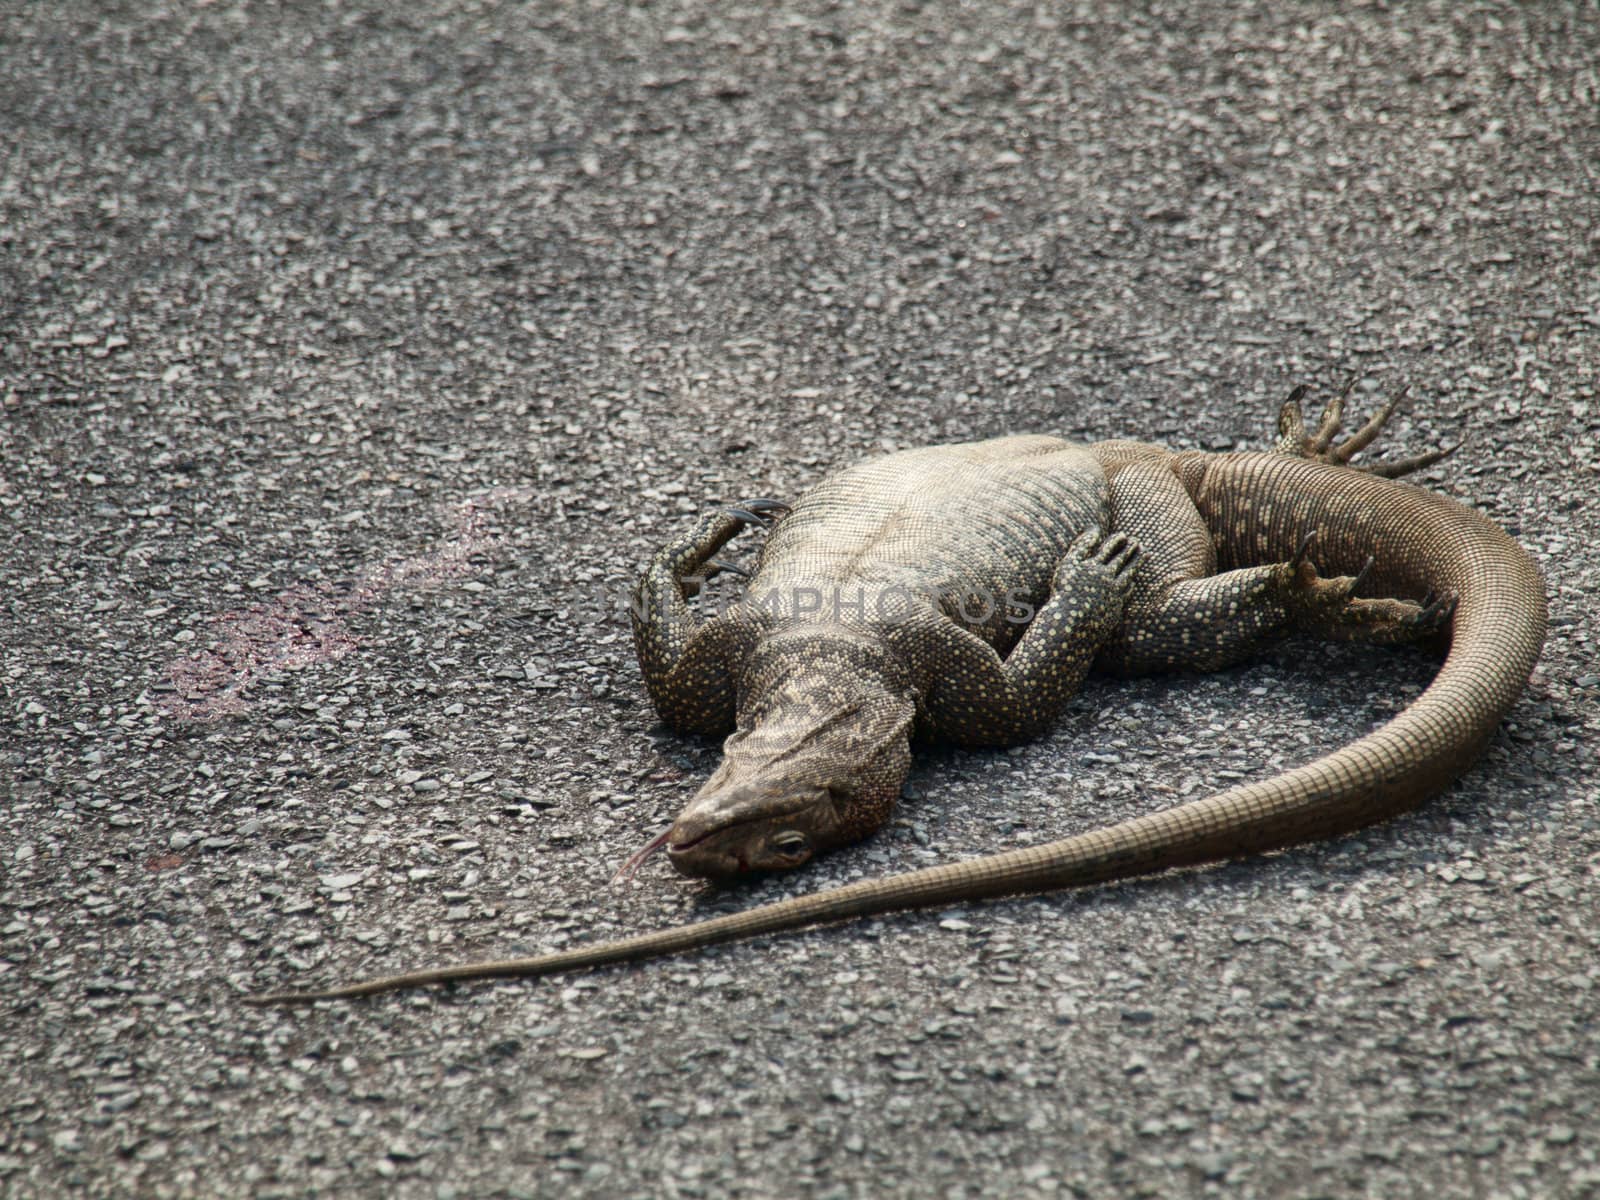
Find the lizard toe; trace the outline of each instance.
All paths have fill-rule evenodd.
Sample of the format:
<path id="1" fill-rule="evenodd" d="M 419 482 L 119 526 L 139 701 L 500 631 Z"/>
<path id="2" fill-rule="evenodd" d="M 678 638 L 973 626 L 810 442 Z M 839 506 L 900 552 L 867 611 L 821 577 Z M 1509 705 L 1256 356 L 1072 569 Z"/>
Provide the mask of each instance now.
<path id="1" fill-rule="evenodd" d="M 1125 533 L 1115 532 L 1104 539 L 1099 546 L 1096 557 L 1099 562 L 1107 566 L 1112 566 L 1115 562 L 1126 550 L 1131 541 Z"/>
<path id="2" fill-rule="evenodd" d="M 1138 565 L 1143 550 L 1136 540 L 1124 536 L 1122 545 L 1114 556 L 1108 559 L 1107 563 L 1114 578 L 1120 581 L 1130 580 Z"/>
<path id="3" fill-rule="evenodd" d="M 1409 394 L 1409 385 L 1404 386 L 1381 406 L 1359 429 L 1340 441 L 1345 404 L 1359 377 L 1352 376 L 1340 392 L 1328 402 L 1314 432 L 1308 431 L 1300 405 L 1308 390 L 1304 385 L 1296 387 L 1282 405 L 1278 417 L 1275 449 L 1278 453 L 1339 466 L 1348 466 L 1352 458 L 1373 443 Z M 1381 478 L 1394 478 L 1423 469 L 1454 453 L 1461 443 L 1399 459 L 1376 462 L 1353 468 Z"/>
<path id="4" fill-rule="evenodd" d="M 1104 535 L 1099 528 L 1089 528 L 1077 537 L 1068 549 L 1066 557 L 1071 560 L 1088 561 L 1094 558 L 1102 542 Z"/>
<path id="5" fill-rule="evenodd" d="M 738 505 L 723 506 L 722 511 L 735 518 L 745 525 L 752 525 L 764 527 L 770 524 L 772 519 L 763 514 Z"/>

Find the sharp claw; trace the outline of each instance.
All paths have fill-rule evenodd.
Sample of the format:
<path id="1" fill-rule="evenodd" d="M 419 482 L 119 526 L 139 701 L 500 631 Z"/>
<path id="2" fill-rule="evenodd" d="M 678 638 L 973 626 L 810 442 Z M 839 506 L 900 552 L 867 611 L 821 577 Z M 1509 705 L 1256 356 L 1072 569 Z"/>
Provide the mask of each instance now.
<path id="1" fill-rule="evenodd" d="M 1416 471 L 1432 465 L 1451 455 L 1460 448 L 1463 442 L 1458 442 L 1448 447 L 1423 453 L 1404 459 L 1372 464 L 1362 469 L 1373 476 L 1383 478 L 1396 478 Z"/>
<path id="2" fill-rule="evenodd" d="M 1430 602 L 1426 602 L 1415 618 L 1419 624 L 1424 624 L 1434 628 L 1440 627 L 1450 620 L 1457 606 L 1459 598 L 1455 593 L 1448 592 L 1434 598 L 1430 592 Z"/>
<path id="3" fill-rule="evenodd" d="M 1354 596 L 1374 566 L 1376 561 L 1375 556 L 1369 555 L 1362 567 L 1353 579 L 1349 588 L 1349 594 Z"/>
<path id="4" fill-rule="evenodd" d="M 790 511 L 792 507 L 784 502 L 769 498 L 754 498 L 737 503 L 722 506 L 722 511 L 739 519 L 746 524 L 760 526 L 764 528 L 770 527 L 777 519 L 773 514 L 781 515 Z"/>
<path id="5" fill-rule="evenodd" d="M 1313 543 L 1317 536 L 1317 530 L 1314 528 L 1309 530 L 1304 534 L 1300 543 L 1290 560 L 1289 565 L 1291 569 L 1298 569 L 1305 561 Z"/>
<path id="6" fill-rule="evenodd" d="M 1378 410 L 1364 425 L 1343 443 L 1332 451 L 1333 459 L 1340 463 L 1347 463 L 1355 455 L 1371 443 L 1379 434 L 1410 391 L 1408 383 Z"/>
<path id="7" fill-rule="evenodd" d="M 741 567 L 719 560 L 712 560 L 706 563 L 707 568 L 713 568 L 718 571 L 725 571 L 747 579 L 752 577 L 751 572 Z"/>

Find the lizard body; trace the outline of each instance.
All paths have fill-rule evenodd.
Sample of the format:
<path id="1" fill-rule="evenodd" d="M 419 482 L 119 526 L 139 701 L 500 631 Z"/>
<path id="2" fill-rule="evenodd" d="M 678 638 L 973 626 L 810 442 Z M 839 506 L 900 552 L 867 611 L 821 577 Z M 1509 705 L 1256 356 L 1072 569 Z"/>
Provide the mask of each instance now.
<path id="1" fill-rule="evenodd" d="M 1306 433 L 1295 392 L 1282 411 L 1273 453 L 1182 453 L 1125 441 L 1084 447 L 1033 435 L 899 453 L 828 477 L 789 508 L 769 501 L 710 514 L 650 562 L 635 597 L 636 646 L 650 695 L 664 719 L 683 730 L 730 734 L 721 766 L 661 840 L 679 871 L 713 878 L 790 867 L 885 822 L 909 768 L 912 729 L 971 745 L 1009 744 L 1047 729 L 1091 667 L 1121 674 L 1223 668 L 1289 631 L 1384 644 L 1447 639 L 1449 654 L 1430 688 L 1387 724 L 1344 748 L 1274 777 L 1061 841 L 855 884 L 701 922 L 542 956 L 432 969 L 330 989 L 252 997 L 253 1004 L 350 997 L 450 980 L 527 976 L 663 955 L 754 935 L 867 914 L 1077 886 L 1223 859 L 1343 833 L 1408 809 L 1443 787 L 1473 760 L 1521 692 L 1543 645 L 1546 614 L 1542 581 L 1529 555 L 1492 521 L 1454 501 L 1387 478 L 1439 459 L 1439 451 L 1363 472 L 1342 465 L 1377 434 L 1394 403 L 1338 446 L 1342 396 L 1330 404 L 1316 433 Z M 716 553 L 745 526 L 779 512 L 742 602 L 702 623 L 686 603 Z"/>

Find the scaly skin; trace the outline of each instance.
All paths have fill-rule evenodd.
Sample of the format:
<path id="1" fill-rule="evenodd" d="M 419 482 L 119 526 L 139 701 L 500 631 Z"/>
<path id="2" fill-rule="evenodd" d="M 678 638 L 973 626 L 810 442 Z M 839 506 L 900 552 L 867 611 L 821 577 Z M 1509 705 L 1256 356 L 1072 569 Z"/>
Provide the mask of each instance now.
<path id="1" fill-rule="evenodd" d="M 1332 837 L 1407 810 L 1446 785 L 1477 755 L 1522 690 L 1543 645 L 1546 612 L 1542 581 L 1528 554 L 1490 520 L 1451 500 L 1384 478 L 1437 460 L 1438 452 L 1363 473 L 1341 465 L 1376 434 L 1393 405 L 1339 446 L 1340 396 L 1312 435 L 1304 431 L 1296 393 L 1283 408 L 1275 452 L 1212 455 L 1117 442 L 1082 449 L 1048 438 L 1018 438 L 890 456 L 825 480 L 776 525 L 743 606 L 696 626 L 683 599 L 692 579 L 739 529 L 780 505 L 714 514 L 654 560 L 641 583 L 635 633 L 647 683 L 663 718 L 683 728 L 716 733 L 736 724 L 725 762 L 665 838 L 679 869 L 714 876 L 797 865 L 819 850 L 862 836 L 884 822 L 908 767 L 910 727 L 973 744 L 1016 742 L 1048 726 L 1091 665 L 1122 674 L 1223 667 L 1290 630 L 1383 644 L 1448 636 L 1449 654 L 1430 688 L 1383 728 L 1329 755 L 1275 777 L 1054 843 L 856 884 L 694 924 L 542 956 L 418 971 L 325 990 L 251 997 L 258 1004 L 344 998 L 455 980 L 525 977 L 676 953 L 726 941 L 861 915 L 1092 884 Z M 954 601 L 984 593 L 1039 610 L 1027 627 Z M 897 583 L 921 593 L 886 620 L 874 601 Z M 861 586 L 867 608 L 833 611 L 826 588 Z M 809 589 L 823 590 L 823 610 L 814 612 Z"/>

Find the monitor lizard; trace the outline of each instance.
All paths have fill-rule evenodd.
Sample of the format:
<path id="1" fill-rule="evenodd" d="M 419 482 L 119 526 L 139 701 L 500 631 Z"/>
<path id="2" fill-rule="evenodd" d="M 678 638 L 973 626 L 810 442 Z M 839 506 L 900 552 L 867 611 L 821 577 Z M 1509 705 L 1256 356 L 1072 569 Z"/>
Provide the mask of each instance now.
<path id="1" fill-rule="evenodd" d="M 528 976 L 671 954 L 739 938 L 864 915 L 1078 886 L 1215 861 L 1343 833 L 1407 810 L 1449 783 L 1476 757 L 1523 689 L 1544 642 L 1547 609 L 1540 573 L 1528 553 L 1491 520 L 1460 503 L 1393 479 L 1448 455 L 1445 449 L 1358 470 L 1347 463 L 1379 434 L 1399 396 L 1341 443 L 1344 393 L 1331 400 L 1314 432 L 1305 426 L 1298 387 L 1280 409 L 1278 442 L 1270 452 L 1175 451 L 1123 440 L 1080 446 L 1049 436 L 1017 436 L 889 454 L 830 475 L 790 506 L 766 499 L 711 512 L 649 562 L 634 596 L 635 644 L 645 683 L 661 718 L 681 731 L 729 735 L 722 764 L 668 831 L 654 841 L 682 873 L 713 878 L 798 866 L 816 853 L 865 836 L 886 822 L 908 772 L 913 732 L 976 746 L 1009 745 L 1047 730 L 1091 668 L 1122 675 L 1225 668 L 1287 632 L 1389 645 L 1431 639 L 1449 647 L 1433 684 L 1387 724 L 1339 750 L 1273 777 L 1059 841 L 861 882 L 699 922 L 544 955 L 423 970 L 342 986 L 248 997 L 257 1005 L 353 997 L 447 981 Z M 759 523 L 771 529 L 740 603 L 700 621 L 687 603 L 740 530 Z"/>

